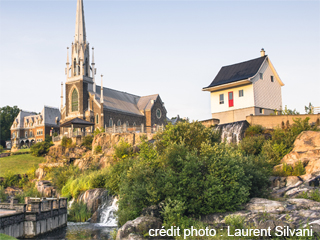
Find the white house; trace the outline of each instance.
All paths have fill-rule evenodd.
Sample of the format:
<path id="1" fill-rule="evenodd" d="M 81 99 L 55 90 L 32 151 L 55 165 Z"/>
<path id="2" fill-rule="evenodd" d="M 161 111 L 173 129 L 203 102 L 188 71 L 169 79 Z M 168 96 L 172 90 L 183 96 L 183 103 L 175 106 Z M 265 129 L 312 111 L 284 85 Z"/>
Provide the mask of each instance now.
<path id="1" fill-rule="evenodd" d="M 227 66 L 222 67 L 210 85 L 201 89 L 204 91 L 210 91 L 211 95 L 211 106 L 212 118 L 220 119 L 220 124 L 235 122 L 245 120 L 247 115 L 269 115 L 276 110 L 280 110 L 282 106 L 281 87 L 284 85 L 272 64 L 269 58 L 265 53 L 264 48 L 261 51 L 261 57 L 247 61 Z"/>

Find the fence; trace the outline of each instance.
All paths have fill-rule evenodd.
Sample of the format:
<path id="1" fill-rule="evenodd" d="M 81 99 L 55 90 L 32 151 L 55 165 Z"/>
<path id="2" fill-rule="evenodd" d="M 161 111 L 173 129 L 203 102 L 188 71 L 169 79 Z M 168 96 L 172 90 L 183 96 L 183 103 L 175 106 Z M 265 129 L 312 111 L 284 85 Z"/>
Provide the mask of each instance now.
<path id="1" fill-rule="evenodd" d="M 105 127 L 105 132 L 108 133 L 154 133 L 165 130 L 164 129 L 164 125 L 156 125 L 151 127 L 147 127 L 142 124 L 139 126 L 131 126 L 124 124 L 119 126 L 113 125 L 113 127 Z M 52 142 L 57 142 L 61 140 L 64 136 L 68 138 L 78 137 L 82 137 L 90 135 L 94 135 L 93 134 L 92 132 L 88 132 L 80 131 L 79 129 L 75 129 L 75 131 L 71 132 L 65 132 L 65 133 L 58 136 L 52 137 Z"/>

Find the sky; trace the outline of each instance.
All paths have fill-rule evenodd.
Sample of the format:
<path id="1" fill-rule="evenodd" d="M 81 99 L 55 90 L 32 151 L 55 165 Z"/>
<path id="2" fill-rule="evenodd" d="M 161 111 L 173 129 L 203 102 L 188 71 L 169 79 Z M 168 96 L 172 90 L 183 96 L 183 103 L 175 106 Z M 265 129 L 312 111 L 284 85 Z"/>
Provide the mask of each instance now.
<path id="1" fill-rule="evenodd" d="M 100 75 L 104 74 L 104 86 L 141 96 L 159 93 L 165 105 L 169 119 L 178 115 L 194 120 L 211 119 L 210 94 L 201 90 L 210 84 L 222 66 L 229 65 L 260 57 L 260 51 L 263 47 L 285 85 L 282 89 L 282 105 L 304 114 L 304 107 L 310 103 L 315 106 L 320 106 L 320 1 L 194 1 L 170 0 L 148 1 L 84 0 L 84 5 L 87 39 L 91 46 L 95 48 L 96 79 L 100 86 Z M 29 111 L 40 112 L 44 105 L 56 107 L 60 107 L 61 82 L 66 82 L 65 65 L 67 58 L 67 49 L 73 43 L 77 0 L 53 1 L 30 1 L 0 0 L 0 107 L 16 105 L 20 108 Z"/>

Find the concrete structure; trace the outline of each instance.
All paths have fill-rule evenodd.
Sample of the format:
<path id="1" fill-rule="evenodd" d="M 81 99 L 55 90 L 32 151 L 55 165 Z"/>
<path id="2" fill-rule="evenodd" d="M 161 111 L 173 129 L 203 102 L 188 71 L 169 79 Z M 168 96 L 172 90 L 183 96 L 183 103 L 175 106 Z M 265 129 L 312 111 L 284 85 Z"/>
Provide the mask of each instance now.
<path id="1" fill-rule="evenodd" d="M 84 16 L 83 1 L 78 0 L 77 4 L 75 33 L 75 37 L 71 47 L 71 61 L 69 58 L 69 53 L 67 53 L 65 95 L 65 102 L 63 105 L 63 88 L 61 96 L 61 123 L 63 124 L 75 118 L 79 118 L 95 124 L 93 127 L 87 127 L 81 130 L 90 131 L 96 128 L 119 126 L 126 124 L 126 126 L 137 126 L 144 124 L 148 127 L 165 124 L 167 111 L 158 93 L 157 94 L 146 96 L 139 96 L 103 87 L 103 77 L 101 74 L 101 86 L 97 86 L 95 77 L 96 73 L 94 58 L 94 48 L 91 49 L 92 57 L 90 65 L 90 51 L 89 44 L 86 39 L 86 32 Z M 70 133 L 71 129 L 62 128 L 61 133 L 66 134 Z"/>
<path id="2" fill-rule="evenodd" d="M 53 230 L 67 225 L 67 198 L 54 199 L 26 198 L 26 204 L 18 204 L 11 201 L 11 203 L 0 203 L 0 233 L 1 233 L 17 238 L 31 238 L 48 232 Z"/>
<path id="3" fill-rule="evenodd" d="M 45 106 L 39 115 L 33 112 L 29 112 L 21 110 L 18 115 L 15 119 L 11 127 L 11 141 L 7 141 L 7 148 L 15 147 L 19 148 L 25 145 L 29 147 L 34 143 L 44 141 L 46 135 L 52 132 L 59 132 L 59 123 L 61 118 L 59 109 L 51 107 Z"/>
<path id="4" fill-rule="evenodd" d="M 320 114 L 304 114 L 300 115 L 280 115 L 274 116 L 276 115 L 262 116 L 247 116 L 246 118 L 247 122 L 251 125 L 260 125 L 264 127 L 269 129 L 273 129 L 279 127 L 283 128 L 292 125 L 294 122 L 294 120 L 299 118 L 303 120 L 308 117 L 310 120 L 309 119 L 309 124 L 315 124 L 319 126 L 320 124 Z"/>
<path id="5" fill-rule="evenodd" d="M 209 91 L 211 94 L 211 108 L 212 118 L 219 119 L 221 124 L 222 124 L 246 120 L 246 116 L 253 115 L 268 115 L 275 112 L 275 110 L 281 110 L 282 106 L 281 88 L 284 84 L 282 82 L 265 51 L 262 49 L 260 58 L 258 58 L 244 62 L 222 67 L 218 74 L 209 86 L 202 89 L 204 91 Z"/>

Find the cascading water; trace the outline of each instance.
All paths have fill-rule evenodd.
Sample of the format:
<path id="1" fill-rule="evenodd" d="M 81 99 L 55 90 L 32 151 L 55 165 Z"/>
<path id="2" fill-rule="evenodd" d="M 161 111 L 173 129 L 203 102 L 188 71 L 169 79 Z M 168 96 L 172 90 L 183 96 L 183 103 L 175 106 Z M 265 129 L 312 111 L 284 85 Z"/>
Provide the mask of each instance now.
<path id="1" fill-rule="evenodd" d="M 117 227 L 117 221 L 115 213 L 118 209 L 117 201 L 118 201 L 117 197 L 114 197 L 111 205 L 110 206 L 109 202 L 104 203 L 100 206 L 98 210 L 100 211 L 100 222 L 96 224 L 100 226 L 111 227 Z"/>
<path id="2" fill-rule="evenodd" d="M 221 141 L 223 142 L 232 143 L 236 143 L 238 144 L 243 137 L 243 134 L 246 129 L 249 125 L 246 121 L 240 121 L 238 122 L 230 123 L 217 126 L 217 129 L 221 131 Z"/>

